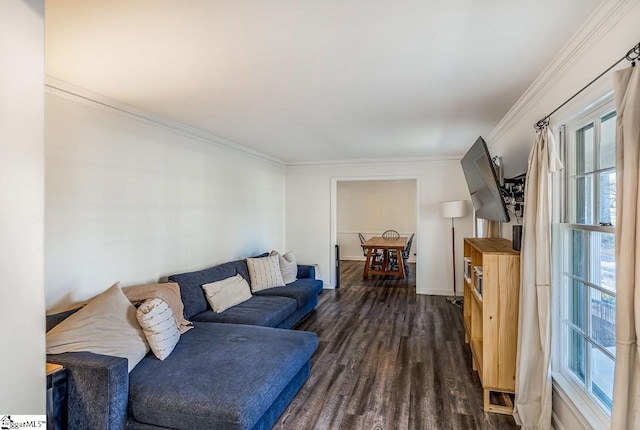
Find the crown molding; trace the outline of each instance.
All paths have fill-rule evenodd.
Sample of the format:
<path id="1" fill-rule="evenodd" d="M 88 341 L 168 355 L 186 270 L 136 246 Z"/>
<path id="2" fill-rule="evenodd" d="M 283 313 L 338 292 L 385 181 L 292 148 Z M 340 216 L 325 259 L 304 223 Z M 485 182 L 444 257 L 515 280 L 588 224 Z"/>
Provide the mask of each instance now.
<path id="1" fill-rule="evenodd" d="M 503 135 L 508 129 L 515 122 L 537 101 L 545 94 L 547 90 L 561 78 L 571 66 L 575 65 L 585 51 L 591 48 L 619 22 L 628 10 L 640 4 L 640 0 L 606 0 L 601 3 L 580 28 L 556 55 L 513 106 L 488 135 L 487 139 L 489 146 Z"/>
<path id="2" fill-rule="evenodd" d="M 53 94 L 88 105 L 117 112 L 126 116 L 151 124 L 172 130 L 187 137 L 196 139 L 214 146 L 252 156 L 281 166 L 285 165 L 285 161 L 264 153 L 244 146 L 223 138 L 167 118 L 90 91 L 59 79 L 51 76 L 45 76 L 45 89 L 48 93 Z"/>
<path id="3" fill-rule="evenodd" d="M 402 157 L 404 158 L 382 158 L 360 159 L 329 160 L 319 161 L 295 161 L 286 163 L 286 167 L 326 167 L 333 166 L 366 165 L 404 164 L 425 162 L 460 161 L 464 154 L 459 155 L 443 156 Z"/>
<path id="4" fill-rule="evenodd" d="M 288 162 L 265 153 L 255 150 L 220 137 L 167 118 L 102 95 L 51 76 L 46 76 L 45 88 L 48 93 L 53 94 L 88 105 L 117 112 L 126 116 L 148 123 L 175 131 L 187 137 L 196 139 L 215 146 L 253 156 L 286 167 L 349 165 L 378 164 L 411 163 L 430 161 L 459 161 L 463 155 L 403 158 L 338 160 L 312 161 L 300 161 Z"/>

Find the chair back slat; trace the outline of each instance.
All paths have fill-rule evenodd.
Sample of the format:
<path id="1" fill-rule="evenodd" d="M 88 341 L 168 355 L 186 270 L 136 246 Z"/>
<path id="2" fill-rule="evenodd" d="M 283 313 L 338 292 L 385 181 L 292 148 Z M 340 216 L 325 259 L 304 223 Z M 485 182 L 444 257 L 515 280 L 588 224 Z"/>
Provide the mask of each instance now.
<path id="1" fill-rule="evenodd" d="M 400 236 L 398 232 L 394 230 L 388 230 L 383 233 L 382 237 L 388 239 L 398 239 Z"/>

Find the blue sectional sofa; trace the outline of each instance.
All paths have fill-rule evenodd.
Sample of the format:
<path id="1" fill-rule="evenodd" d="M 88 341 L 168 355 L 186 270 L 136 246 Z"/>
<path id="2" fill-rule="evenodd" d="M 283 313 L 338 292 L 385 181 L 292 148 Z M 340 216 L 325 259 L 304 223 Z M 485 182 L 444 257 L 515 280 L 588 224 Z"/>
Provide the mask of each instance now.
<path id="1" fill-rule="evenodd" d="M 260 292 L 246 302 L 217 315 L 209 308 L 200 285 L 239 274 L 249 281 L 246 261 L 240 260 L 200 271 L 169 276 L 170 280 L 179 284 L 187 318 L 194 322 L 194 328 L 183 334 L 170 356 L 160 362 L 151 352 L 128 374 L 126 358 L 82 352 L 48 355 L 47 361 L 65 366 L 68 376 L 67 417 L 69 429 L 270 429 L 306 380 L 310 370 L 310 359 L 317 347 L 318 339 L 314 333 L 282 329 L 292 327 L 314 308 L 323 283 L 315 278 L 314 266 L 298 266 L 298 281 L 286 286 Z M 47 317 L 47 331 L 70 315 L 72 311 Z"/>

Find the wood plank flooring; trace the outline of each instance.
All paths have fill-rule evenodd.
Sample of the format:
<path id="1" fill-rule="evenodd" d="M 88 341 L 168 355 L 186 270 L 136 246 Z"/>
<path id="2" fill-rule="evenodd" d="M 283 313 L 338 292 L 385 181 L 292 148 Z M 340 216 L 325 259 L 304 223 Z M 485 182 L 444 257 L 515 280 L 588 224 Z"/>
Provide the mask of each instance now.
<path id="1" fill-rule="evenodd" d="M 477 374 L 471 371 L 470 350 L 463 340 L 462 310 L 446 301 L 445 297 L 415 295 L 415 265 L 410 265 L 410 276 L 405 281 L 394 277 L 372 275 L 366 282 L 362 280 L 363 262 L 342 261 L 341 266 L 341 289 L 323 291 L 318 307 L 297 329 L 313 331 L 319 335 L 319 347 L 313 357 L 310 377 L 276 424 L 273 429 L 466 429 L 517 429 L 512 416 L 484 413 L 482 409 L 482 390 Z"/>

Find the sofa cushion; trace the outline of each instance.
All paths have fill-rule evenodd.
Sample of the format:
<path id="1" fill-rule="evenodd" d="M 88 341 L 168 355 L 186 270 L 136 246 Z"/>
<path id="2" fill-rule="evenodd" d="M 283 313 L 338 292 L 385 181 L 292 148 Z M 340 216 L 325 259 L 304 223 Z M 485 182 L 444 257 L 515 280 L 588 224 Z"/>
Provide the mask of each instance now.
<path id="1" fill-rule="evenodd" d="M 82 308 L 80 307 L 54 314 L 50 314 L 46 315 L 46 330 L 47 332 L 78 311 Z"/>
<path id="2" fill-rule="evenodd" d="M 294 327 L 316 307 L 318 303 L 317 296 L 314 300 L 307 302 L 304 306 L 300 308 L 293 314 L 279 325 L 277 328 L 286 329 L 290 329 Z"/>
<path id="3" fill-rule="evenodd" d="M 250 326 L 194 322 L 195 328 L 184 335 L 172 354 L 163 362 L 147 357 L 130 374 L 129 410 L 136 421 L 152 425 L 178 429 L 222 428 L 227 429 L 252 429 L 289 382 L 308 361 L 317 347 L 317 336 L 312 333 Z"/>
<path id="4" fill-rule="evenodd" d="M 149 351 L 149 347 L 142 329 L 136 318 L 136 309 L 123 293 L 117 282 L 104 292 L 94 298 L 85 306 L 54 327 L 46 334 L 47 354 L 59 354 L 69 352 L 92 352 L 97 354 L 110 355 L 128 359 L 128 370 L 131 371 L 136 365 Z"/>
<path id="5" fill-rule="evenodd" d="M 298 264 L 298 268 L 297 277 L 298 279 L 305 278 L 316 279 L 316 273 L 317 273 L 315 265 L 302 265 Z"/>
<path id="6" fill-rule="evenodd" d="M 323 288 L 323 284 L 322 280 L 315 279 L 311 278 L 297 278 L 299 279 L 290 286 L 307 286 L 312 287 L 316 294 L 320 294 L 322 292 Z"/>
<path id="7" fill-rule="evenodd" d="M 227 278 L 236 275 L 236 267 L 233 262 L 231 262 L 203 270 L 173 275 L 167 277 L 170 281 L 179 283 L 180 291 L 184 307 L 184 313 L 186 318 L 190 320 L 194 316 L 207 310 L 209 306 L 204 293 L 202 289 L 202 285 Z"/>
<path id="8" fill-rule="evenodd" d="M 297 308 L 303 307 L 306 303 L 317 299 L 317 294 L 314 287 L 310 285 L 290 284 L 283 287 L 279 287 L 262 290 L 255 293 L 256 296 L 282 297 L 286 297 L 297 300 Z"/>
<path id="9" fill-rule="evenodd" d="M 201 313 L 191 318 L 192 321 L 242 324 L 257 325 L 268 327 L 276 327 L 297 310 L 297 303 L 295 299 L 284 297 L 275 296 L 271 297 L 253 296 L 252 298 L 229 309 L 221 313 L 215 313 L 211 309 Z"/>
<path id="10" fill-rule="evenodd" d="M 250 282 L 250 278 L 246 259 L 242 259 L 244 260 L 237 260 L 232 262 L 232 263 L 236 269 L 237 274 L 241 275 L 249 284 Z M 257 258 L 259 257 L 254 257 Z"/>
<path id="11" fill-rule="evenodd" d="M 205 284 L 202 287 L 213 312 L 220 313 L 251 298 L 251 293 L 250 288 L 246 280 L 238 274 L 234 276 L 223 280 Z"/>
<path id="12" fill-rule="evenodd" d="M 284 286 L 284 283 L 280 269 L 279 258 L 277 255 L 260 258 L 248 258 L 247 263 L 251 280 L 250 284 L 252 292 L 254 292 L 269 288 Z"/>

